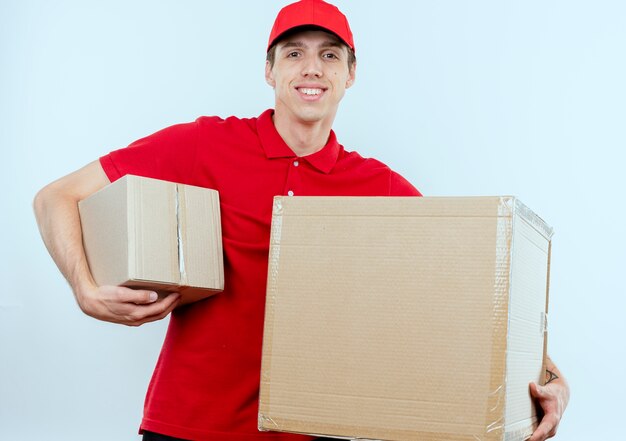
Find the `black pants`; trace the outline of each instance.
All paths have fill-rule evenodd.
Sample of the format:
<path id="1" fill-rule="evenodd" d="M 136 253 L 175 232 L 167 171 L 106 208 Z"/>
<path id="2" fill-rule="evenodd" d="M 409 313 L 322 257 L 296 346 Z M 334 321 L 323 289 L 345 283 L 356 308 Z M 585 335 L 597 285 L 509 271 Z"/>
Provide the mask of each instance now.
<path id="1" fill-rule="evenodd" d="M 144 431 L 142 440 L 145 441 L 188 441 L 190 440 L 186 440 L 169 436 L 146 431 Z"/>
<path id="2" fill-rule="evenodd" d="M 190 441 L 179 438 L 177 438 L 146 431 L 145 430 L 143 436 L 142 440 L 145 441 Z M 325 438 L 318 438 L 317 441 L 320 441 L 327 440 L 331 441 L 331 439 Z"/>

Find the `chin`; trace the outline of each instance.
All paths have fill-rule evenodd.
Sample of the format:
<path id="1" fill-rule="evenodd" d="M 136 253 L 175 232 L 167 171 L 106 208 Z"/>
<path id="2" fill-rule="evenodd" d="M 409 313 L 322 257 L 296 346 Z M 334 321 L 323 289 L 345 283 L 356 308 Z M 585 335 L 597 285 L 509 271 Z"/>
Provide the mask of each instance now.
<path id="1" fill-rule="evenodd" d="M 301 121 L 308 123 L 313 123 L 322 121 L 328 118 L 329 116 L 328 114 L 324 113 L 311 109 L 311 111 L 304 110 L 299 112 L 296 114 Z"/>
<path id="2" fill-rule="evenodd" d="M 323 118 L 311 115 L 300 115 L 299 119 L 303 122 L 306 123 L 314 123 L 319 122 L 323 120 Z"/>

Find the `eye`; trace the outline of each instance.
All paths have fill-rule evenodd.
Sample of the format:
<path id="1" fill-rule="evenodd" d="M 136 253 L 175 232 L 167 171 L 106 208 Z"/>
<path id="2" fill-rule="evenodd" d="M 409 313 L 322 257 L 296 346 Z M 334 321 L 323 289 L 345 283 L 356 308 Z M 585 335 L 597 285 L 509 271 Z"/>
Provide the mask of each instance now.
<path id="1" fill-rule="evenodd" d="M 301 54 L 297 51 L 292 51 L 287 53 L 287 58 L 295 58 L 299 56 Z"/>
<path id="2" fill-rule="evenodd" d="M 331 52 L 327 52 L 322 55 L 322 58 L 332 60 L 336 60 L 340 58 L 335 54 L 336 53 Z"/>

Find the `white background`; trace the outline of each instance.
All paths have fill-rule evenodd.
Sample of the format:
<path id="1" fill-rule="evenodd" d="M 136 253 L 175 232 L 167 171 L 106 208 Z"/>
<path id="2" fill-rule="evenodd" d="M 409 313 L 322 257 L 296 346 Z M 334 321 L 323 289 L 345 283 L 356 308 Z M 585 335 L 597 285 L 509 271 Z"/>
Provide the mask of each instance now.
<path id="1" fill-rule="evenodd" d="M 572 385 L 572 399 L 556 440 L 621 440 L 624 403 L 625 320 L 624 151 L 626 144 L 626 6 L 621 0 L 435 1 L 336 1 L 349 18 L 356 37 L 358 64 L 357 81 L 344 100 L 334 128 L 345 147 L 382 160 L 413 182 L 426 195 L 516 195 L 555 228 L 549 322 L 549 351 Z M 263 78 L 265 44 L 275 15 L 285 1 L 241 1 L 72 1 L 0 0 L 0 143 L 2 163 L 0 206 L 0 440 L 137 440 L 143 397 L 164 333 L 166 322 L 131 328 L 99 322 L 83 315 L 41 243 L 30 207 L 33 195 L 45 184 L 114 149 L 171 124 L 193 120 L 200 115 L 255 116 L 273 105 L 273 95 Z"/>

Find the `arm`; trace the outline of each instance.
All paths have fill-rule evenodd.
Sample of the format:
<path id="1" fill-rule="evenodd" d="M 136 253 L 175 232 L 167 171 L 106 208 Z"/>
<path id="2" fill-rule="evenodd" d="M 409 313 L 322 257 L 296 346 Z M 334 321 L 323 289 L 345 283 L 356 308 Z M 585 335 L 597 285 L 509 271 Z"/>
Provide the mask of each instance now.
<path id="1" fill-rule="evenodd" d="M 569 385 L 558 369 L 549 357 L 547 357 L 546 368 L 546 383 L 543 387 L 531 382 L 530 389 L 531 395 L 541 407 L 544 414 L 539 425 L 529 440 L 530 441 L 543 441 L 554 436 L 565 409 L 569 401 L 570 394 Z"/>
<path id="2" fill-rule="evenodd" d="M 161 319 L 171 312 L 178 302 L 179 294 L 171 294 L 159 302 L 156 293 L 145 290 L 134 290 L 129 288 L 112 286 L 97 286 L 90 272 L 83 247 L 80 219 L 78 209 L 78 202 L 110 183 L 99 162 L 95 161 L 80 169 L 48 185 L 38 192 L 34 201 L 34 211 L 42 238 L 52 258 L 70 285 L 81 310 L 85 313 L 97 319 L 134 326 Z"/>

